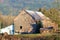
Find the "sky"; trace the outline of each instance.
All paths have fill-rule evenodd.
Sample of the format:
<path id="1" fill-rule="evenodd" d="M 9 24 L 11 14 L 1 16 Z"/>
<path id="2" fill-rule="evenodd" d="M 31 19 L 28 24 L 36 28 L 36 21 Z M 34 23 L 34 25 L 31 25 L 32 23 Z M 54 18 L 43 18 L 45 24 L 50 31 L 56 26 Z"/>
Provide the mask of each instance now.
<path id="1" fill-rule="evenodd" d="M 56 7 L 56 3 L 55 5 L 54 2 L 56 0 L 0 0 L 0 13 L 8 15 L 8 14 L 12 13 L 12 15 L 17 15 L 20 9 L 21 10 L 25 8 L 29 10 L 37 10 L 37 9 L 45 7 L 47 9 L 51 8 Z"/>

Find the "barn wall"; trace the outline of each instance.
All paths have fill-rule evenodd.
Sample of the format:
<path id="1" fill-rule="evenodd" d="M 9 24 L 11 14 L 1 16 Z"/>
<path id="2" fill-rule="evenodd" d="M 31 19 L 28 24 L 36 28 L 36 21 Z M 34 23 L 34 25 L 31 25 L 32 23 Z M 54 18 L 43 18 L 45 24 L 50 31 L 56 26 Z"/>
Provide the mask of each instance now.
<path id="1" fill-rule="evenodd" d="M 18 31 L 21 32 L 32 32 L 33 27 L 31 25 L 35 23 L 31 16 L 30 16 L 24 11 L 22 11 L 16 18 L 14 21 L 15 31 L 18 32 Z M 20 29 L 20 26 L 22 26 L 22 29 Z"/>

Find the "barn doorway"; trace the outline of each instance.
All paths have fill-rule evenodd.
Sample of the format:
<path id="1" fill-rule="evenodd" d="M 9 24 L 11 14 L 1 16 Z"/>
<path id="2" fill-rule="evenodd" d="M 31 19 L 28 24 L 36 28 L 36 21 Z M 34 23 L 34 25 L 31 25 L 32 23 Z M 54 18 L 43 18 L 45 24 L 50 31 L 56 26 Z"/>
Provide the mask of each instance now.
<path id="1" fill-rule="evenodd" d="M 35 32 L 38 33 L 40 33 L 40 28 L 43 28 L 43 25 L 41 21 L 36 22 L 37 25 L 36 30 Z"/>

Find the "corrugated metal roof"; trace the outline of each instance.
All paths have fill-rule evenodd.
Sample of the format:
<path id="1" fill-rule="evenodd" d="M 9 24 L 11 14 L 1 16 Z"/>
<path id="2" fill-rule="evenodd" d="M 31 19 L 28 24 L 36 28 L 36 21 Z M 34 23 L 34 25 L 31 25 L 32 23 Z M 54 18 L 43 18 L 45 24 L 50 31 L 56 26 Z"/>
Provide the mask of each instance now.
<path id="1" fill-rule="evenodd" d="M 27 12 L 33 17 L 36 19 L 34 20 L 41 20 L 45 18 L 44 14 L 41 12 L 34 11 L 28 10 L 24 10 Z"/>

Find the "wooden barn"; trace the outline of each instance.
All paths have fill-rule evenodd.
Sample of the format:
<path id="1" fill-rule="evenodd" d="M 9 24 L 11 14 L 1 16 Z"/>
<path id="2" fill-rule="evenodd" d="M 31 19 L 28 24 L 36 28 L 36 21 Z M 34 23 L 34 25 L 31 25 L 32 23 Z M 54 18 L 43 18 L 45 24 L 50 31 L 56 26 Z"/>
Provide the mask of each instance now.
<path id="1" fill-rule="evenodd" d="M 52 26 L 56 31 L 58 27 L 58 24 L 54 23 L 56 22 L 53 22 L 41 12 L 34 11 L 26 10 L 22 10 L 18 13 L 20 14 L 14 19 L 14 29 L 15 33 L 20 33 L 18 34 L 23 33 L 35 33 L 37 28 L 37 24 L 36 23 L 40 21 L 42 22 L 43 26 L 42 27 L 44 28 Z M 40 28 L 41 28 L 41 27 L 40 26 Z"/>

